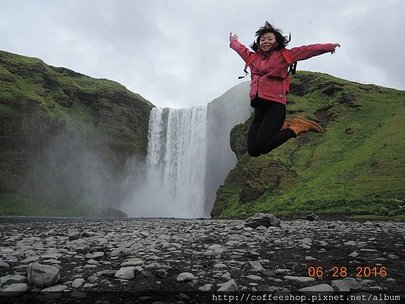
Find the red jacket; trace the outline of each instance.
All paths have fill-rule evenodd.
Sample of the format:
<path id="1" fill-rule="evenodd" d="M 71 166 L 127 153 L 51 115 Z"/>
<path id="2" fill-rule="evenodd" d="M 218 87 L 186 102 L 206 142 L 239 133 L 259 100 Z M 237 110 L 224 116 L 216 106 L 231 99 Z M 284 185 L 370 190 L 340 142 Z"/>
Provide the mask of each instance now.
<path id="1" fill-rule="evenodd" d="M 257 96 L 266 100 L 269 100 L 286 104 L 286 95 L 288 88 L 285 78 L 287 77 L 289 64 L 284 58 L 280 51 L 272 51 L 266 58 L 261 55 L 257 56 L 249 66 L 251 71 L 251 78 L 250 93 L 249 95 L 251 100 Z M 328 52 L 332 52 L 335 48 L 333 43 L 326 44 L 316 44 L 289 49 L 290 56 L 293 62 L 307 59 Z M 241 44 L 238 40 L 235 39 L 230 42 L 230 47 L 236 51 L 242 58 L 246 62 L 251 54 L 253 54 L 248 48 Z"/>

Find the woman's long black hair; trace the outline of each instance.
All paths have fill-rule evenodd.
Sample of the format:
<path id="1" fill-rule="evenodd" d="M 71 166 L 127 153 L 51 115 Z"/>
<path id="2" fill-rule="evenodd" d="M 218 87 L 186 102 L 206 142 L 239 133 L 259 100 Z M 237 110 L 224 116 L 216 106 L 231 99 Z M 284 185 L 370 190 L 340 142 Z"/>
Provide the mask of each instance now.
<path id="1" fill-rule="evenodd" d="M 276 50 L 280 50 L 283 48 L 285 48 L 290 41 L 291 39 L 291 34 L 288 36 L 283 36 L 281 32 L 281 30 L 274 28 L 270 23 L 266 21 L 264 26 L 262 27 L 257 31 L 256 31 L 255 35 L 257 38 L 255 42 L 251 45 L 251 47 L 256 53 L 259 49 L 259 44 L 261 36 L 266 33 L 272 33 L 275 35 L 276 41 L 278 44 Z"/>

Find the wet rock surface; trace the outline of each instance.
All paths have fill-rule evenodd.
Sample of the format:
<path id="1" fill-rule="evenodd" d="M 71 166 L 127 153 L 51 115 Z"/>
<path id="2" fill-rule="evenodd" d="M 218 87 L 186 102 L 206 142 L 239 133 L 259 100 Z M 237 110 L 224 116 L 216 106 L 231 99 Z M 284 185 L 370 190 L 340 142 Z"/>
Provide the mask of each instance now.
<path id="1" fill-rule="evenodd" d="M 115 292 L 115 301 L 126 292 L 138 293 L 169 292 L 176 293 L 177 299 L 172 303 L 183 303 L 192 302 L 187 292 L 203 292 L 211 295 L 222 291 L 235 292 L 265 292 L 269 294 L 321 292 L 380 293 L 400 294 L 404 292 L 405 276 L 405 223 L 387 222 L 375 222 L 281 220 L 279 226 L 259 226 L 255 228 L 247 227 L 247 222 L 240 220 L 125 219 L 95 219 L 15 221 L 11 219 L 0 221 L 0 295 L 14 292 L 20 296 L 12 300 L 25 299 L 21 295 L 59 293 L 66 295 L 84 292 Z M 157 303 L 151 296 L 139 297 L 139 303 Z"/>

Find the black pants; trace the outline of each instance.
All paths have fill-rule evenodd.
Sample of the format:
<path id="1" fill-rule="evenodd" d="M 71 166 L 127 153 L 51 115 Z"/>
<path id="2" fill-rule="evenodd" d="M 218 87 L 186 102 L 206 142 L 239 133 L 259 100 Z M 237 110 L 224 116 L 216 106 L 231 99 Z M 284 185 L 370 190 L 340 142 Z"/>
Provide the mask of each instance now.
<path id="1" fill-rule="evenodd" d="M 282 127 L 286 117 L 286 109 L 285 105 L 280 103 L 264 100 L 260 98 L 255 98 L 251 104 L 255 109 L 253 121 L 248 132 L 248 152 L 250 156 L 255 157 L 268 153 L 288 140 L 296 136 L 294 132 L 290 129 L 280 130 Z"/>

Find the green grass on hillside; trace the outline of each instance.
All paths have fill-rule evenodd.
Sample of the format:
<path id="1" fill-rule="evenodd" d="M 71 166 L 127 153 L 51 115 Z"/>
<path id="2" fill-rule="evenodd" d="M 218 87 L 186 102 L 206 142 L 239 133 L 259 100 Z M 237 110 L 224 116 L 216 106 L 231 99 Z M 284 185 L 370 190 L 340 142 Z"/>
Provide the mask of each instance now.
<path id="1" fill-rule="evenodd" d="M 310 133 L 292 140 L 268 154 L 260 157 L 261 161 L 251 158 L 244 164 L 235 168 L 246 174 L 251 171 L 266 167 L 266 163 L 276 159 L 286 165 L 298 175 L 288 183 L 283 181 L 276 190 L 266 191 L 256 200 L 246 203 L 240 203 L 240 194 L 244 185 L 243 180 L 249 179 L 250 184 L 266 184 L 266 181 L 252 175 L 247 178 L 240 173 L 231 172 L 230 176 L 237 175 L 242 178 L 240 190 L 233 190 L 232 179 L 227 179 L 225 186 L 220 189 L 214 216 L 223 217 L 241 217 L 257 212 L 271 212 L 282 215 L 301 214 L 312 212 L 328 214 L 343 214 L 354 216 L 405 219 L 405 129 L 405 92 L 371 85 L 362 85 L 319 73 L 299 72 L 305 79 L 306 94 L 302 96 L 289 96 L 288 117 L 301 116 L 320 121 L 325 131 L 321 134 Z M 326 95 L 325 91 L 332 86 L 339 88 L 335 93 Z M 228 191 L 229 201 L 221 197 L 221 191 Z M 295 81 L 300 81 L 300 75 Z"/>
<path id="2" fill-rule="evenodd" d="M 0 139 L 1 143 L 0 156 L 0 214 L 33 215 L 77 215 L 89 209 L 89 204 L 98 206 L 100 198 L 94 197 L 90 199 L 85 186 L 79 185 L 72 176 L 81 174 L 86 166 L 80 161 L 90 154 L 102 169 L 112 176 L 119 175 L 129 157 L 137 156 L 140 160 L 146 153 L 148 120 L 149 113 L 153 105 L 139 95 L 131 92 L 119 83 L 105 79 L 95 79 L 68 69 L 49 66 L 39 59 L 27 57 L 0 51 Z M 105 192 L 102 199 L 109 200 L 109 196 L 116 197 L 108 187 L 114 188 L 104 175 L 96 178 L 105 182 L 102 187 Z"/>

